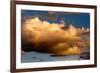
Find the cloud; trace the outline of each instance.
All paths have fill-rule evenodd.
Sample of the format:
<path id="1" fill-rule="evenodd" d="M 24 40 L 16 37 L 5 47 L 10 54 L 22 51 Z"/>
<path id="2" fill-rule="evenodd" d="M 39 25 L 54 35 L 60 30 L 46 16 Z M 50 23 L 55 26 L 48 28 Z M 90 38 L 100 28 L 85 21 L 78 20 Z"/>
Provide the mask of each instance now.
<path id="1" fill-rule="evenodd" d="M 65 27 L 64 24 L 49 23 L 48 21 L 41 21 L 38 17 L 34 17 L 36 18 L 28 19 L 25 21 L 24 22 L 22 25 L 21 29 L 22 41 L 22 50 L 30 49 L 30 48 L 36 51 L 40 51 L 50 53 L 56 55 L 66 55 L 75 54 L 79 54 L 81 53 L 83 49 L 85 49 L 89 48 L 90 44 L 89 44 L 89 36 L 86 36 L 88 35 L 84 33 L 90 32 L 89 31 L 89 29 L 77 28 L 72 25 L 69 26 L 64 29 L 61 28 Z M 83 32 L 86 37 L 88 37 L 88 39 L 84 39 L 84 42 L 83 40 L 82 35 L 83 37 Z M 88 41 L 86 44 L 85 42 L 87 41 Z M 89 35 L 89 33 L 87 34 Z"/>

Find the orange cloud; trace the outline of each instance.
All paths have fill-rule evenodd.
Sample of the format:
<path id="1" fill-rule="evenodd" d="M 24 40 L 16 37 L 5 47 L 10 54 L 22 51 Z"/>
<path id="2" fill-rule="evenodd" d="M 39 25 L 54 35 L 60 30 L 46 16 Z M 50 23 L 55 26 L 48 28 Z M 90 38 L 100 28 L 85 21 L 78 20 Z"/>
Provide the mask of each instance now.
<path id="1" fill-rule="evenodd" d="M 68 28 L 64 29 L 61 28 L 65 27 L 64 24 L 60 24 L 52 23 L 50 25 L 50 23 L 46 21 L 41 21 L 37 16 L 36 18 L 28 19 L 22 24 L 21 34 L 22 36 L 22 47 L 23 45 L 25 46 L 21 48 L 24 50 L 26 49 L 30 49 L 30 46 L 33 50 L 46 52 L 56 55 L 63 55 L 76 54 L 80 54 L 82 51 L 82 49 L 89 48 L 90 44 L 89 43 L 89 39 L 87 39 L 83 41 L 82 36 L 83 32 L 84 34 L 89 32 L 89 28 L 88 30 L 86 29 L 80 29 L 75 27 L 71 25 Z M 87 41 L 88 41 L 88 43 L 84 43 Z"/>

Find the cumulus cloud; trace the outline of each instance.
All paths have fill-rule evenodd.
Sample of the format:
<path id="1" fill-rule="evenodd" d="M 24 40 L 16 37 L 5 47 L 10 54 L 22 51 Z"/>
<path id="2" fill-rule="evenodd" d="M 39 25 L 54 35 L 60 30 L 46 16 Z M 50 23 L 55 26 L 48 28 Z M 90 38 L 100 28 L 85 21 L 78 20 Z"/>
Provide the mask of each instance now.
<path id="1" fill-rule="evenodd" d="M 89 48 L 90 44 L 89 39 L 89 29 L 77 28 L 72 25 L 71 25 L 67 27 L 66 28 L 64 24 L 50 23 L 47 21 L 42 21 L 37 17 L 34 18 L 28 19 L 23 22 L 22 25 L 21 29 L 22 43 L 22 50 L 26 50 L 31 48 L 32 50 L 45 52 L 50 53 L 56 55 L 66 55 L 75 54 L 79 54 L 83 51 L 82 50 Z M 87 39 L 86 39 L 81 36 L 86 35 L 83 37 L 87 37 Z"/>

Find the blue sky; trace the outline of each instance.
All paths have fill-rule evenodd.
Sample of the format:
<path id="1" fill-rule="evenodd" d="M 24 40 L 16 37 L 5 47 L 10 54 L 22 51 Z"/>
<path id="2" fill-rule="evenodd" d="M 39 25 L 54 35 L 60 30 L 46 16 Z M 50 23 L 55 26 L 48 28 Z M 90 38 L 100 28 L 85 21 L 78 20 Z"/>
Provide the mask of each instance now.
<path id="1" fill-rule="evenodd" d="M 44 21 L 48 21 L 50 23 L 61 23 L 61 20 L 63 20 L 66 26 L 67 25 L 72 24 L 77 27 L 81 27 L 90 28 L 90 14 L 88 13 L 73 13 L 69 12 L 71 13 L 65 12 L 60 12 L 48 11 L 44 11 L 30 10 L 21 10 L 22 19 L 24 17 L 33 17 L 31 16 L 35 17 L 39 17 L 39 18 Z"/>

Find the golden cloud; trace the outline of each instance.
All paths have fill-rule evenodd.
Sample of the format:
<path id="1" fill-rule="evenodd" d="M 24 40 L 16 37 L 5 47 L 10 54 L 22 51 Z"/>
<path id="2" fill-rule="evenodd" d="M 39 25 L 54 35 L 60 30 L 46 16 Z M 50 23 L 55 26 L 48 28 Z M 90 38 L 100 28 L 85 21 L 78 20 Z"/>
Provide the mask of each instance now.
<path id="1" fill-rule="evenodd" d="M 77 28 L 72 25 L 69 26 L 64 29 L 62 28 L 66 26 L 64 24 L 50 23 L 46 21 L 42 21 L 37 17 L 29 19 L 28 19 L 22 23 L 21 31 L 22 41 L 22 50 L 29 49 L 31 48 L 36 51 L 40 51 L 50 53 L 56 55 L 66 55 L 75 54 L 79 54 L 81 53 L 83 49 L 85 49 L 89 48 L 90 44 L 89 40 L 89 29 L 79 28 Z M 88 38 L 88 39 L 84 39 L 84 41 L 82 37 L 83 34 L 87 36 Z"/>

